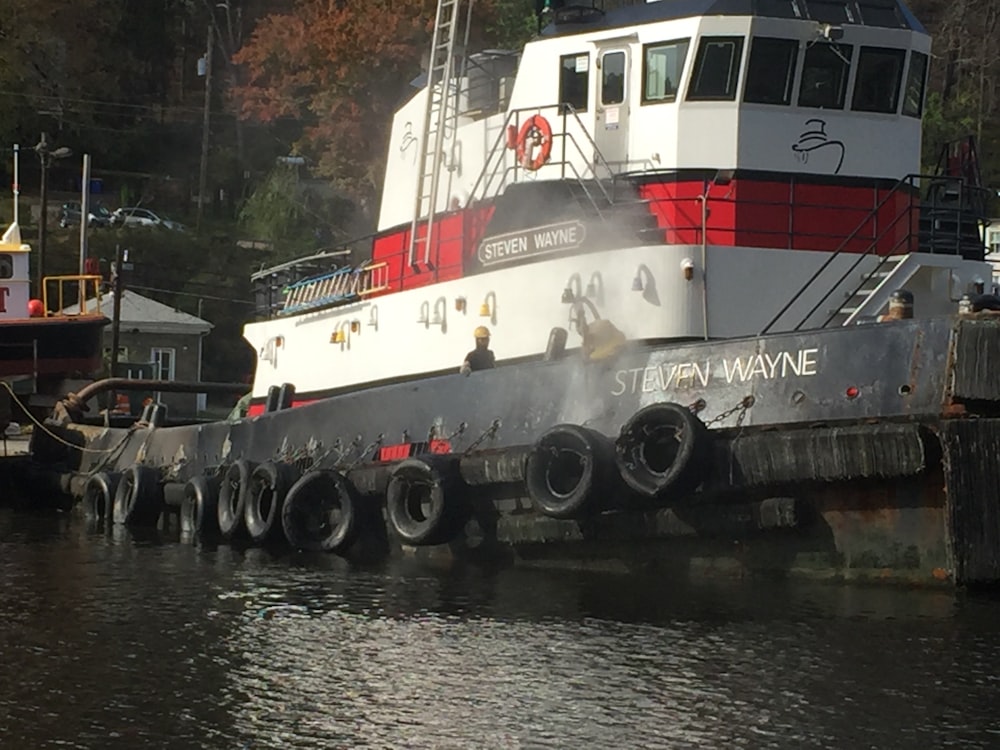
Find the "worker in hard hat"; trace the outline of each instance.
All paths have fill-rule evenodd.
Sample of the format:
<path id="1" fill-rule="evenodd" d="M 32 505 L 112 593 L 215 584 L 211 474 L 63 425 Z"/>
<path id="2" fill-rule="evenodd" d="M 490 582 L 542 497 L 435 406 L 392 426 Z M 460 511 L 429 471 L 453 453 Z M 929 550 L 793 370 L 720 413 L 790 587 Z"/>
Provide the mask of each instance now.
<path id="1" fill-rule="evenodd" d="M 490 330 L 484 326 L 479 326 L 474 330 L 475 348 L 466 355 L 460 369 L 461 374 L 469 375 L 472 371 L 495 368 L 495 354 L 489 349 L 490 337 Z"/>

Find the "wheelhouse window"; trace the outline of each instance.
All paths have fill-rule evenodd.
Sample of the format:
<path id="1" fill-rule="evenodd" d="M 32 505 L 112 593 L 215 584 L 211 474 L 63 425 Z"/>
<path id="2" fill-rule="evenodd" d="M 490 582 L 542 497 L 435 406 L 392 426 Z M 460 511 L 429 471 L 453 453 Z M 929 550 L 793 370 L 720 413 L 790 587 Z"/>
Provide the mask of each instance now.
<path id="1" fill-rule="evenodd" d="M 676 99 L 689 45 L 689 39 L 644 45 L 644 61 L 642 103 L 670 102 Z"/>
<path id="2" fill-rule="evenodd" d="M 852 3 L 833 0 L 806 0 L 805 4 L 809 18 L 820 22 L 836 24 L 845 23 L 856 23 L 851 8 Z"/>
<path id="3" fill-rule="evenodd" d="M 905 51 L 900 49 L 862 47 L 859 52 L 858 67 L 852 104 L 852 109 L 857 111 L 887 113 L 897 112 L 900 86 L 905 58 Z"/>
<path id="4" fill-rule="evenodd" d="M 563 104 L 568 104 L 577 111 L 584 111 L 588 110 L 589 57 L 587 53 L 561 56 L 560 86 L 559 101 Z"/>
<path id="5" fill-rule="evenodd" d="M 798 104 L 803 107 L 835 109 L 843 109 L 846 97 L 846 89 L 853 50 L 852 45 L 816 43 L 807 48 L 805 55 Z"/>
<path id="6" fill-rule="evenodd" d="M 691 82 L 688 89 L 687 100 L 734 100 L 739 78 L 743 41 L 743 37 L 703 37 L 700 42 Z"/>
<path id="7" fill-rule="evenodd" d="M 757 14 L 766 17 L 801 18 L 801 13 L 794 0 L 757 0 Z"/>
<path id="8" fill-rule="evenodd" d="M 913 51 L 910 58 L 910 63 L 905 85 L 902 112 L 903 116 L 920 117 L 922 113 L 928 58 L 925 54 Z"/>
<path id="9" fill-rule="evenodd" d="M 0 279 L 9 279 L 13 277 L 14 271 L 14 266 L 13 255 L 4 253 L 0 255 Z M 4 300 L 0 297 L 0 305 Z"/>
<path id="10" fill-rule="evenodd" d="M 753 37 L 748 66 L 747 80 L 744 96 L 744 102 L 780 105 L 789 105 L 791 101 L 798 48 L 798 42 L 793 40 L 763 37 Z"/>
<path id="11" fill-rule="evenodd" d="M 858 6 L 863 24 L 873 26 L 893 27 L 897 28 L 906 26 L 898 12 L 896 0 L 859 0 Z"/>
<path id="12" fill-rule="evenodd" d="M 601 105 L 614 105 L 624 103 L 625 95 L 625 53 L 621 51 L 612 51 L 604 54 L 602 58 L 601 73 Z"/>

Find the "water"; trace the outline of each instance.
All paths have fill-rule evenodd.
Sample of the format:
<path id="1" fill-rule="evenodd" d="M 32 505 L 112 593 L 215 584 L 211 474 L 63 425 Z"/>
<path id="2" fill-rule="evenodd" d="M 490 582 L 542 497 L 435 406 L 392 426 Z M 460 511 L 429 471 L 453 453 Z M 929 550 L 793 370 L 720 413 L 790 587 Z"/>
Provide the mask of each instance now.
<path id="1" fill-rule="evenodd" d="M 138 539 L 120 529 L 106 536 L 75 518 L 35 517 L 0 511 L 0 743 L 2 748 L 652 748 L 990 748 L 999 746 L 1000 601 L 986 597 L 880 588 L 754 583 L 677 587 L 655 579 L 517 570 L 491 575 L 470 570 L 436 572 L 399 562 L 383 568 L 353 569 L 337 558 L 196 547 L 168 539 Z"/>

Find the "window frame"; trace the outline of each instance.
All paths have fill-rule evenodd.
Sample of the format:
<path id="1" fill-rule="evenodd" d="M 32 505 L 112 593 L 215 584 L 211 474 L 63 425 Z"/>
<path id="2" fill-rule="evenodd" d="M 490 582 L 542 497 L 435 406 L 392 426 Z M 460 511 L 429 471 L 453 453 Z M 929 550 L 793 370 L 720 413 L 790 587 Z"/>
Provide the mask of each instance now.
<path id="1" fill-rule="evenodd" d="M 801 71 L 799 75 L 799 90 L 796 99 L 796 106 L 807 109 L 815 109 L 835 111 L 844 111 L 847 104 L 852 74 L 855 68 L 855 45 L 832 42 L 817 42 L 806 47 L 802 60 Z M 802 99 L 804 91 L 805 78 L 808 68 L 808 57 L 813 50 L 829 48 L 833 55 L 843 62 L 843 52 L 845 48 L 849 51 L 848 61 L 843 69 L 843 76 L 840 82 L 841 87 L 838 104 L 829 106 L 803 103 Z"/>
<path id="2" fill-rule="evenodd" d="M 878 47 L 865 45 L 859 47 L 855 69 L 854 80 L 851 98 L 851 111 L 872 114 L 897 114 L 900 108 L 901 90 L 907 60 L 906 50 L 902 48 Z M 891 108 L 859 107 L 858 102 L 860 85 L 866 79 L 863 75 L 863 67 L 867 61 L 889 58 L 896 59 L 895 85 Z"/>
<path id="3" fill-rule="evenodd" d="M 627 76 L 628 68 L 628 55 L 625 49 L 617 49 L 600 50 L 600 92 L 597 98 L 599 107 L 616 106 L 621 106 L 627 103 L 629 91 Z M 621 80 L 621 96 L 619 100 L 615 101 L 605 101 L 607 58 L 613 55 L 621 55 L 622 61 Z"/>
<path id="4" fill-rule="evenodd" d="M 795 92 L 796 76 L 798 72 L 798 63 L 800 51 L 800 40 L 780 37 L 760 36 L 755 36 L 751 38 L 742 102 L 747 103 L 774 106 L 791 106 Z M 790 51 L 789 62 L 785 70 L 785 96 L 783 101 L 775 102 L 749 98 L 754 72 L 754 54 L 758 41 L 768 43 L 777 42 Z"/>
<path id="5" fill-rule="evenodd" d="M 642 70 L 642 83 L 640 99 L 640 106 L 677 102 L 684 82 L 684 74 L 688 59 L 691 44 L 691 37 L 682 37 L 674 39 L 644 44 L 642 50 L 643 57 Z M 649 98 L 648 91 L 648 56 L 651 51 L 670 47 L 684 50 L 680 56 L 678 74 L 674 93 L 660 98 Z"/>
<path id="6" fill-rule="evenodd" d="M 915 50 L 910 50 L 906 72 L 900 96 L 901 100 L 900 111 L 901 116 L 913 117 L 918 119 L 922 118 L 926 97 L 926 87 L 929 68 L 929 54 Z M 917 56 L 921 57 L 923 68 L 920 78 L 919 87 L 920 94 L 915 111 L 910 111 L 908 107 L 909 93 L 912 76 L 914 61 Z"/>
<path id="7" fill-rule="evenodd" d="M 161 380 L 172 381 L 176 380 L 177 350 L 175 347 L 151 347 L 150 352 L 150 361 L 155 367 L 155 379 Z M 169 354 L 169 359 L 168 376 L 164 378 L 162 375 L 163 368 L 162 357 L 163 352 Z"/>
<path id="8" fill-rule="evenodd" d="M 576 112 L 580 113 L 589 111 L 591 82 L 590 75 L 593 65 L 589 51 L 561 55 L 559 59 L 559 81 L 558 102 L 561 109 L 564 104 L 569 104 Z M 583 93 L 585 100 L 583 108 L 578 106 L 564 96 L 566 75 L 569 70 L 566 63 L 570 63 L 574 66 L 578 65 L 578 59 L 584 56 L 587 60 L 587 69 L 583 73 L 584 80 Z M 572 71 L 578 76 L 581 71 Z"/>
<path id="9" fill-rule="evenodd" d="M 688 82 L 685 101 L 695 102 L 702 101 L 736 101 L 740 88 L 742 73 L 742 67 L 746 38 L 739 35 L 713 35 L 698 37 L 698 47 L 694 60 L 692 73 Z M 708 53 L 709 45 L 720 45 L 724 43 L 734 43 L 735 48 L 734 52 L 730 57 L 730 75 L 731 91 L 724 94 L 713 94 L 707 95 L 696 92 Z"/>

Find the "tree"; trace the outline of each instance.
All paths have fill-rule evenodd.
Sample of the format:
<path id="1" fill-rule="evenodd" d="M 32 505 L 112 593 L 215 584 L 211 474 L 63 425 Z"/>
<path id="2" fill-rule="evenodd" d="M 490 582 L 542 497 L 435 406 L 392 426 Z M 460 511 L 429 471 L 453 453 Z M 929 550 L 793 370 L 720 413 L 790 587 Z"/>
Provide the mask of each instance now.
<path id="1" fill-rule="evenodd" d="M 427 39 L 430 12 L 428 0 L 297 0 L 293 12 L 265 16 L 234 59 L 244 67 L 246 85 L 236 87 L 232 93 L 242 102 L 242 116 L 270 123 L 289 117 L 301 121 L 300 150 L 316 164 L 318 173 L 337 180 L 348 193 L 367 201 L 377 197 L 380 169 L 393 111 L 408 89 L 408 82 L 418 73 L 420 56 Z"/>

